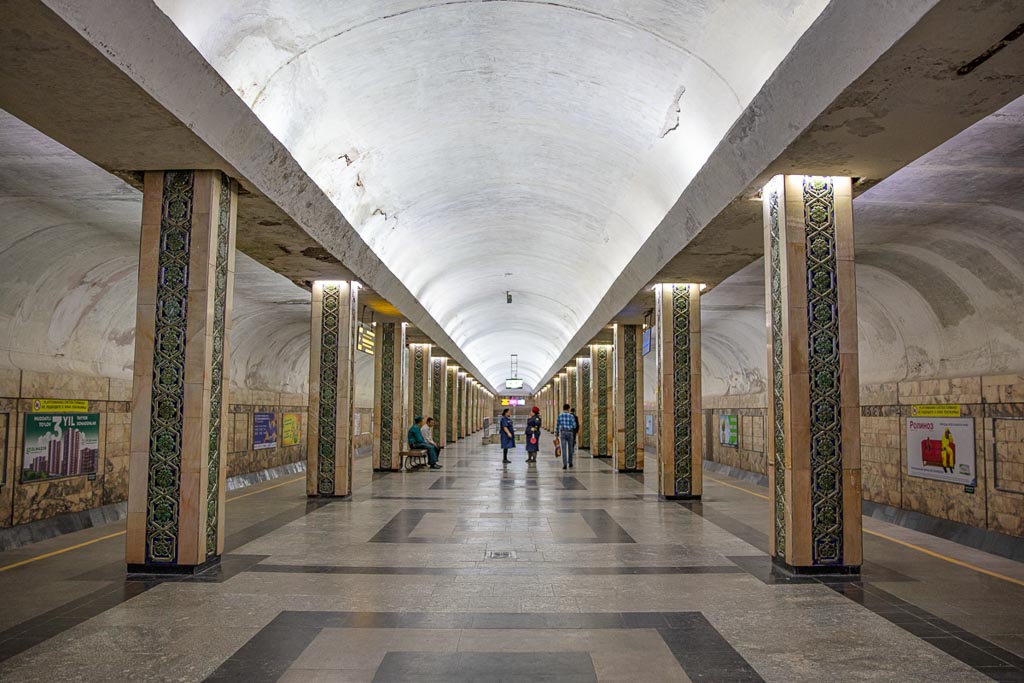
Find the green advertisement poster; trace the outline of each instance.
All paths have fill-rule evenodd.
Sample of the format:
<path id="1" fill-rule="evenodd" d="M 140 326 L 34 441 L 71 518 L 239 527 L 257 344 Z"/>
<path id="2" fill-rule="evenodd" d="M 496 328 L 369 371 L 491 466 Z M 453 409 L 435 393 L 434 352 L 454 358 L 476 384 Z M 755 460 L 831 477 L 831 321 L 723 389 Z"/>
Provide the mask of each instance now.
<path id="1" fill-rule="evenodd" d="M 99 413 L 34 413 L 25 415 L 23 450 L 22 481 L 33 481 L 95 473 L 98 467 L 99 451 Z"/>
<path id="2" fill-rule="evenodd" d="M 719 415 L 719 436 L 721 445 L 733 447 L 738 447 L 738 415 Z"/>
<path id="3" fill-rule="evenodd" d="M 284 413 L 282 416 L 281 439 L 282 446 L 295 446 L 300 444 L 301 438 L 302 414 L 296 413 Z"/>

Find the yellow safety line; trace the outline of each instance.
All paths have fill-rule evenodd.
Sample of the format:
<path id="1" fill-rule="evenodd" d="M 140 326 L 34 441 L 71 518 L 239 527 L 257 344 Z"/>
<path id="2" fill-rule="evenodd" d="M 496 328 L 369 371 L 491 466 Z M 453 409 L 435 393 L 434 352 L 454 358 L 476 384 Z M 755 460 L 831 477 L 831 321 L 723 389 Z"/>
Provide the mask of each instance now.
<path id="1" fill-rule="evenodd" d="M 290 484 L 300 481 L 306 481 L 306 476 L 302 476 L 287 481 L 263 488 L 259 490 L 243 494 L 227 499 L 227 502 L 232 502 L 249 496 L 258 494 Z"/>
<path id="2" fill-rule="evenodd" d="M 78 549 L 108 539 L 123 535 L 127 532 L 124 530 L 72 546 L 40 555 L 7 565 L 0 568 L 0 572 L 6 571 L 21 566 Z"/>
<path id="3" fill-rule="evenodd" d="M 882 533 L 865 528 L 862 532 L 881 538 L 917 551 L 930 556 L 983 574 L 1019 585 L 1024 587 L 1024 581 L 965 562 L 908 542 L 897 539 Z M 728 487 L 739 490 L 762 499 L 769 500 L 768 496 L 750 490 L 715 478 L 704 475 L 705 478 Z"/>
<path id="4" fill-rule="evenodd" d="M 123 530 L 71 546 L 36 556 L 20 561 L 0 567 L 0 572 L 2 572 L 55 556 L 75 550 L 106 540 L 120 536 L 125 535 L 127 531 Z M 305 475 L 285 482 L 280 483 L 255 491 L 230 498 L 225 502 L 232 502 L 239 499 L 267 491 L 299 481 L 305 481 Z"/>

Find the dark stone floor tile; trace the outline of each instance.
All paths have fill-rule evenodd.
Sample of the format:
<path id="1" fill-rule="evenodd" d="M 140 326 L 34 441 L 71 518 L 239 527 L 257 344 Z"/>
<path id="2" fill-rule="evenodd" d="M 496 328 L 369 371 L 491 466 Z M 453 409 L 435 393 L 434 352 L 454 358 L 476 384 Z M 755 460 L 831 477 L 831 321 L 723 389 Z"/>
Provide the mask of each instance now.
<path id="1" fill-rule="evenodd" d="M 630 612 L 621 614 L 624 628 L 667 628 L 669 625 L 663 613 L 655 612 Z"/>
<path id="2" fill-rule="evenodd" d="M 951 636 L 942 636 L 940 637 L 924 637 L 923 640 L 972 667 L 993 666 L 1000 666 L 1005 663 L 997 657 L 970 644 L 959 638 Z"/>
<path id="3" fill-rule="evenodd" d="M 933 625 L 919 619 L 911 622 L 897 623 L 901 628 L 918 637 L 939 637 L 949 635 L 945 631 Z"/>

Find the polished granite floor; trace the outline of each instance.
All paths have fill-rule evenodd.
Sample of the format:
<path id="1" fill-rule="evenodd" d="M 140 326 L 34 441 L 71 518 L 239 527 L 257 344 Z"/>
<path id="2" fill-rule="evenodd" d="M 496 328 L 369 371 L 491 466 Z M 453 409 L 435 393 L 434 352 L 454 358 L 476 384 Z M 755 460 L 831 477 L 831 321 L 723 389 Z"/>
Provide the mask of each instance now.
<path id="1" fill-rule="evenodd" d="M 371 474 L 368 459 L 357 460 L 356 492 L 350 501 L 306 501 L 300 476 L 234 492 L 227 508 L 228 546 L 221 568 L 201 577 L 153 582 L 124 579 L 122 526 L 98 527 L 0 555 L 0 681 L 234 680 L 239 681 L 886 681 L 1024 681 L 1024 565 L 873 520 L 865 520 L 866 567 L 860 580 L 783 579 L 770 574 L 766 548 L 767 505 L 764 488 L 719 474 L 708 474 L 702 503 L 660 502 L 641 474 L 619 474 L 582 451 L 574 469 L 565 472 L 549 454 L 529 466 L 520 451 L 511 465 L 501 466 L 500 451 L 474 437 L 444 450 L 442 471 Z"/>

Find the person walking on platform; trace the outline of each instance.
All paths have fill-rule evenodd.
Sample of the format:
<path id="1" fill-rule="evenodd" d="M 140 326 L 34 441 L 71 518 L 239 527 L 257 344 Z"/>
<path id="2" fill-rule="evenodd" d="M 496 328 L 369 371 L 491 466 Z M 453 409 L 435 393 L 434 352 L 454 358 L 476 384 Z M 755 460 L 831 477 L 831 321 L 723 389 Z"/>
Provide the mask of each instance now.
<path id="1" fill-rule="evenodd" d="M 538 451 L 539 453 L 540 434 L 542 422 L 539 407 L 533 406 L 531 417 L 527 420 L 526 437 L 527 462 L 536 462 Z"/>
<path id="2" fill-rule="evenodd" d="M 515 449 L 515 443 L 514 426 L 509 414 L 510 410 L 506 408 L 502 411 L 500 425 L 500 431 L 501 447 L 503 451 L 503 463 L 509 463 L 508 454 L 509 449 Z"/>
<path id="3" fill-rule="evenodd" d="M 563 470 L 569 468 L 573 468 L 573 461 L 575 445 L 575 437 L 577 426 L 577 422 L 575 417 L 570 411 L 570 405 L 567 403 L 563 405 L 563 411 L 557 418 L 555 432 L 559 438 L 562 454 Z"/>

